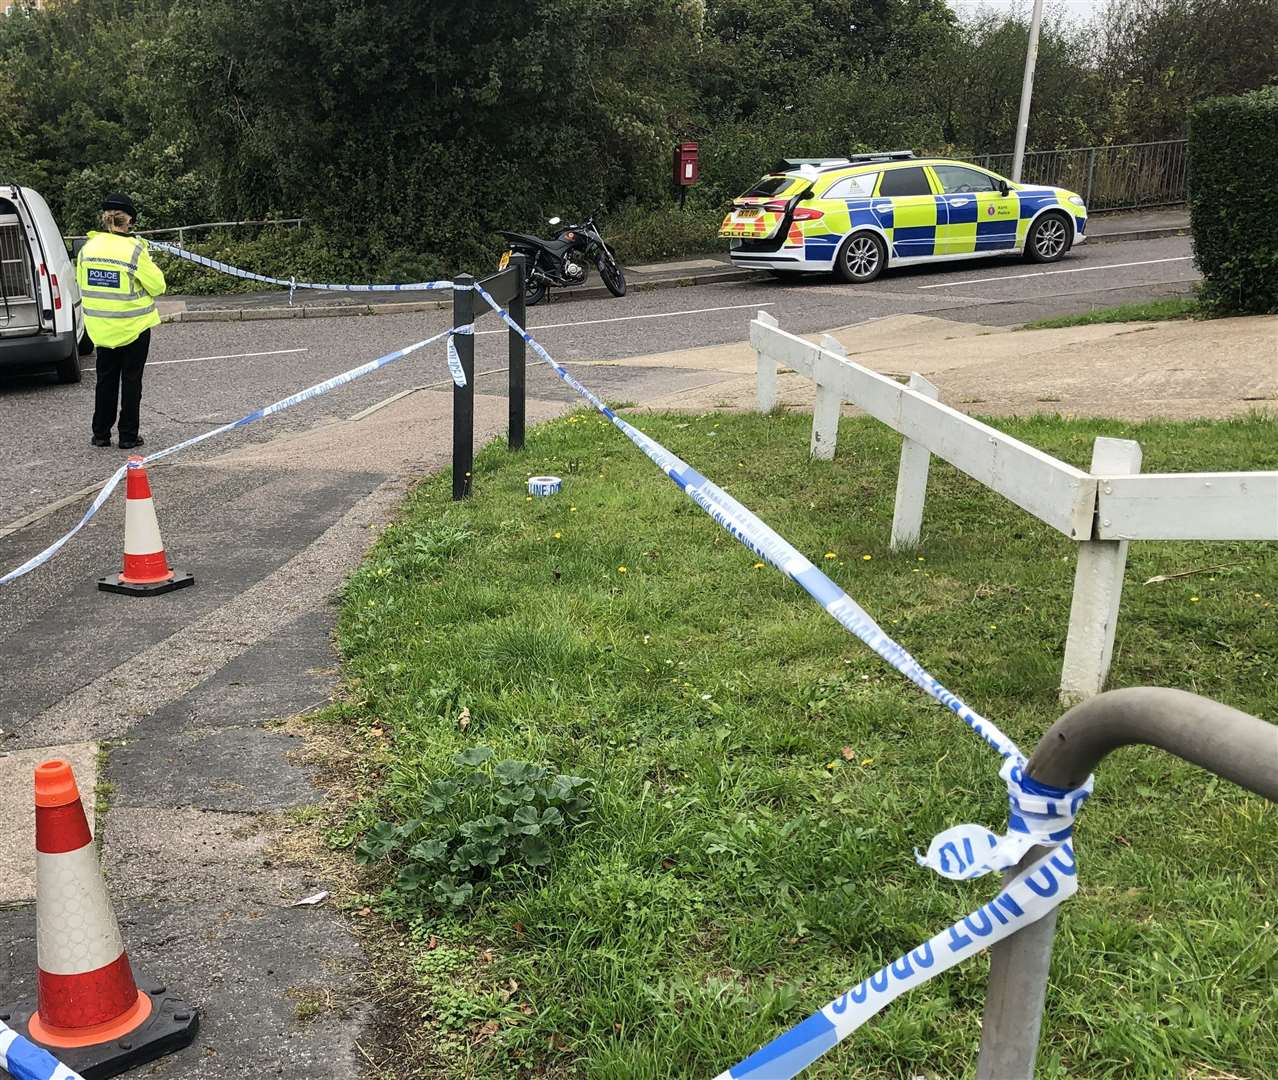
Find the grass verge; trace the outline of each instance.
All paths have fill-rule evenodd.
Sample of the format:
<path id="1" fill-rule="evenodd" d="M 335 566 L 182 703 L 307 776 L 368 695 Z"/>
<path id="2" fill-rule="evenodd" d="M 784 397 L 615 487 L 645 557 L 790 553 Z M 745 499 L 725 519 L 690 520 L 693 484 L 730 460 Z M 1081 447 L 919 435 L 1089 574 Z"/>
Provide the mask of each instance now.
<path id="1" fill-rule="evenodd" d="M 1209 312 L 1203 308 L 1197 297 L 1171 297 L 1119 305 L 1113 307 L 1097 309 L 1086 313 L 1047 318 L 1028 322 L 1021 329 L 1027 330 L 1064 328 L 1076 326 L 1111 323 L 1146 321 L 1159 321 L 1209 317 Z"/>
<path id="2" fill-rule="evenodd" d="M 529 1076 L 630 1080 L 712 1076 L 992 894 L 992 882 L 950 884 L 914 867 L 911 849 L 958 821 L 1000 825 L 1006 813 L 994 756 L 947 712 L 921 696 L 777 573 L 759 565 L 600 418 L 579 414 L 535 429 L 522 456 L 491 446 L 477 458 L 475 498 L 454 506 L 446 474 L 421 485 L 346 588 L 340 627 L 349 695 L 327 718 L 357 748 L 364 798 L 330 839 L 351 845 L 376 823 L 417 819 L 434 781 L 455 774 L 454 754 L 478 745 L 592 780 L 592 811 L 540 868 L 503 867 L 465 908 L 447 912 L 375 866 L 368 886 L 405 943 L 390 983 L 415 986 L 420 1039 L 402 1074 L 480 1080 Z M 1077 832 L 1081 892 L 1062 913 L 1038 1073 L 1043 1078 L 1278 1076 L 1277 814 L 1268 805 L 1167 756 L 1134 748 L 1107 762 Z M 945 683 L 1029 749 L 1060 711 L 1054 700 L 1075 562 L 1071 544 L 946 465 L 933 463 L 923 548 L 906 554 L 887 551 L 899 440 L 870 420 L 844 420 L 837 460 L 810 463 L 803 416 L 643 416 L 641 427 L 733 492 L 821 565 Z M 1183 686 L 1270 718 L 1278 714 L 1278 551 L 1271 545 L 1138 544 L 1132 547 L 1111 683 Z M 982 957 L 912 992 L 805 1074 L 812 1077 L 953 1077 L 972 1074 L 988 963 Z M 1000 419 L 1000 426 L 1060 458 L 1085 466 L 1095 435 L 1139 438 L 1147 470 L 1275 468 L 1278 422 L 1258 417 L 1211 424 Z M 527 501 L 523 480 L 546 471 L 566 477 L 561 496 Z M 1210 567 L 1209 571 L 1144 586 L 1147 578 Z"/>

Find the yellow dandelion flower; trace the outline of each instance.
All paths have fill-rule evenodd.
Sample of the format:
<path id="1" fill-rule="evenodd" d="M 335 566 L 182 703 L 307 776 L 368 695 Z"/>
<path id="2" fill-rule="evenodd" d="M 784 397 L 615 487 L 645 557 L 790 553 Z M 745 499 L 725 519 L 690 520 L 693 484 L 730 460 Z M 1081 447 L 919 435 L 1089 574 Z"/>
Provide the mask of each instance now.
<path id="1" fill-rule="evenodd" d="M 837 553 L 832 551 L 828 551 L 824 554 L 824 558 L 828 560 L 832 560 L 837 558 Z"/>
<path id="2" fill-rule="evenodd" d="M 628 568 L 624 565 L 620 565 L 617 569 L 619 573 L 623 574 L 628 572 Z"/>
<path id="3" fill-rule="evenodd" d="M 862 561 L 871 561 L 872 557 L 872 554 L 862 554 Z"/>

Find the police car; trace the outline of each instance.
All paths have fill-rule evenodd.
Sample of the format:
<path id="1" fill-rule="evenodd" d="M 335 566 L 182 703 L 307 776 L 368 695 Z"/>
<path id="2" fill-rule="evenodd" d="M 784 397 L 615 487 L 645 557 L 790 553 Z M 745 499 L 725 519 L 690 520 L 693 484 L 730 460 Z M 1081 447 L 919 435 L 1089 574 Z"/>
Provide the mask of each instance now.
<path id="1" fill-rule="evenodd" d="M 789 159 L 736 200 L 718 235 L 731 241 L 730 261 L 742 267 L 766 269 L 782 275 L 806 271 L 831 272 L 849 284 L 873 281 L 887 267 L 1016 254 L 1037 262 L 1054 262 L 1085 239 L 1086 209 L 1082 197 L 1065 189 L 1016 183 L 970 163 L 936 158 L 916 158 L 911 151 L 897 151 L 828 159 Z"/>

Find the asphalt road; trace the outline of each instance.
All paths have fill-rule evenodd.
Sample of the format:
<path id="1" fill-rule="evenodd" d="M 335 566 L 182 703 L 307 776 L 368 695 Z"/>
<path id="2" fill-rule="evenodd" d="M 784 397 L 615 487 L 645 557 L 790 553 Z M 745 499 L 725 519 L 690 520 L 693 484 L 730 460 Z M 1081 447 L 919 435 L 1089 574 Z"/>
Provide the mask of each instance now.
<path id="1" fill-rule="evenodd" d="M 892 272 L 870 286 L 847 286 L 816 277 L 790 284 L 765 279 L 632 294 L 624 298 L 543 305 L 531 311 L 531 328 L 561 362 L 608 359 L 743 340 L 754 311 L 764 308 L 788 329 L 806 333 L 907 311 L 998 325 L 1187 291 L 1196 278 L 1187 237 L 1172 238 L 1083 247 L 1058 264 L 1040 268 L 1015 259 L 983 260 L 931 269 Z M 392 316 L 168 325 L 155 330 L 143 401 L 143 429 L 149 449 L 166 446 L 444 328 L 450 321 L 447 311 Z M 109 475 L 124 455 L 88 446 L 94 375 L 89 369 L 81 385 L 60 387 L 44 376 L 0 378 L 0 534 L 10 523 Z M 442 347 L 433 347 L 334 392 L 230 437 L 235 440 L 264 440 L 335 417 L 347 418 L 401 390 L 448 379 Z M 477 370 L 498 369 L 504 361 L 504 334 L 489 315 L 477 340 Z M 563 388 L 538 364 L 529 381 L 530 394 L 560 398 Z M 225 448 L 226 439 L 183 456 L 186 462 Z M 480 379 L 479 388 L 499 393 L 503 375 Z"/>

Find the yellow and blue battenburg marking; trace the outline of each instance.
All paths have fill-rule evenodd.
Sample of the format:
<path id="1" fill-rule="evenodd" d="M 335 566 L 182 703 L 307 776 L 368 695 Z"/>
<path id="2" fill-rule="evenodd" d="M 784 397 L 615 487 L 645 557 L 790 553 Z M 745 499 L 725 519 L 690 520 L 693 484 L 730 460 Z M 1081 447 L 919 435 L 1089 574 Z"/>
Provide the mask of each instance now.
<path id="1" fill-rule="evenodd" d="M 915 159 L 884 164 L 880 162 L 827 168 L 818 172 L 768 177 L 776 191 L 770 196 L 742 196 L 724 220 L 719 236 L 735 241 L 734 259 L 768 265 L 772 254 L 777 268 L 819 269 L 832 267 L 841 243 L 854 231 L 869 229 L 884 238 L 892 262 L 1024 250 L 1031 221 L 1048 207 L 1058 207 L 1070 215 L 1075 227 L 1075 243 L 1085 236 L 1086 211 L 1075 194 L 1056 188 L 1009 183 L 1007 192 L 986 190 L 938 193 L 943 185 L 934 166 L 956 165 L 992 179 L 997 175 L 965 163 Z M 825 195 L 857 177 L 876 193 L 891 170 L 899 168 L 923 170 L 932 191 L 916 195 L 855 194 L 831 198 Z"/>

